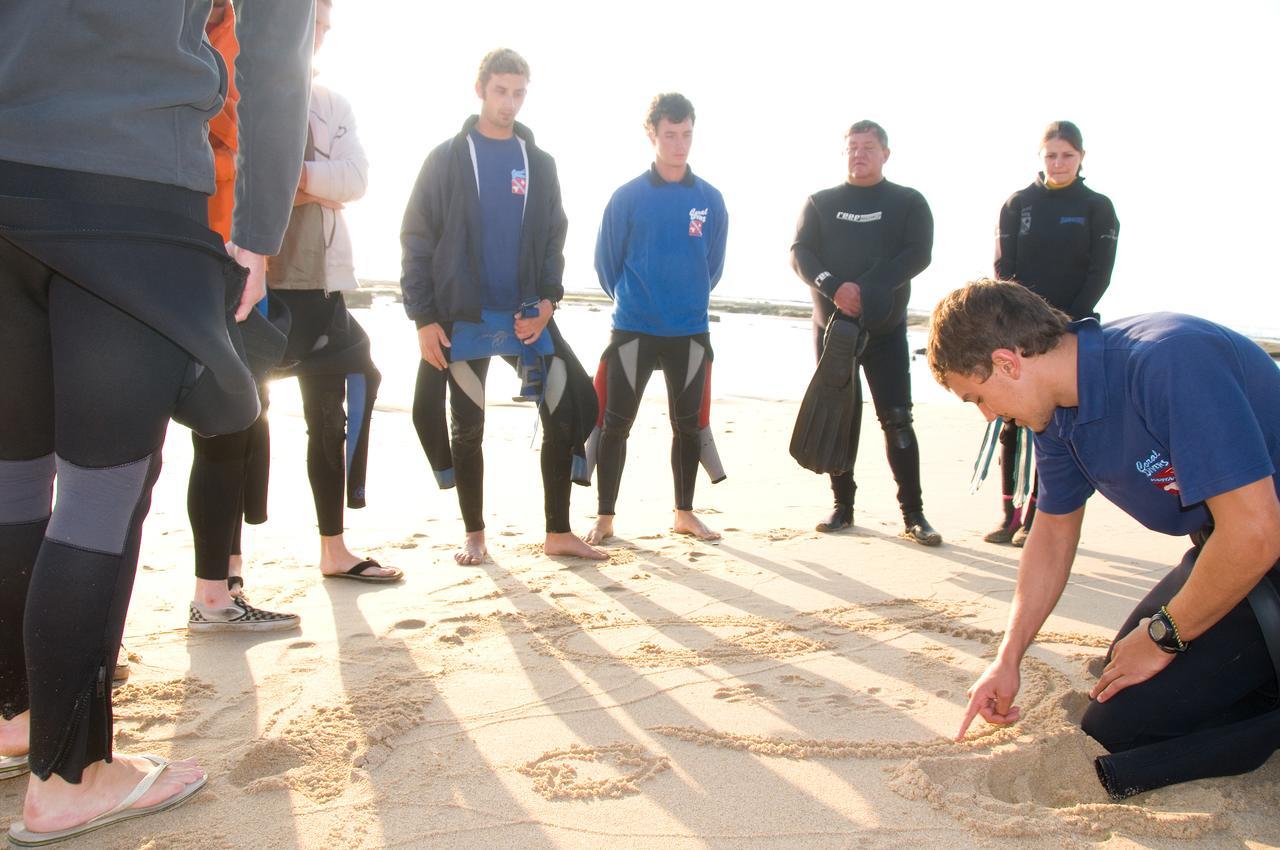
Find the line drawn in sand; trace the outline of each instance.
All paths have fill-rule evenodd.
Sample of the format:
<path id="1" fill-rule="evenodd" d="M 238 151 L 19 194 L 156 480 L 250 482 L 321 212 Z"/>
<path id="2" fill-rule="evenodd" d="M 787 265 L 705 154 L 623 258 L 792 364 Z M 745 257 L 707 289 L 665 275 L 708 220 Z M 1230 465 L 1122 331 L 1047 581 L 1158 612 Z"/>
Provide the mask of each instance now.
<path id="1" fill-rule="evenodd" d="M 549 800 L 618 798 L 640 792 L 638 784 L 670 769 L 669 757 L 655 755 L 634 743 L 618 742 L 609 744 L 589 746 L 573 744 L 566 748 L 550 751 L 518 768 L 519 773 L 532 777 L 534 790 Z M 598 772 L 608 772 L 614 775 L 589 777 L 579 774 L 588 764 Z"/>
<path id="2" fill-rule="evenodd" d="M 748 616 L 713 616 L 612 622 L 603 624 L 583 623 L 571 629 L 547 636 L 539 650 L 563 659 L 624 664 L 645 668 L 666 668 L 785 659 L 828 649 L 827 644 L 800 634 L 791 627 L 779 622 Z M 579 649 L 574 645 L 577 641 L 594 643 L 591 649 Z"/>
<path id="3" fill-rule="evenodd" d="M 766 757 L 797 759 L 862 759 L 907 760 L 893 770 L 889 786 L 907 799 L 924 800 L 984 836 L 1029 837 L 1047 834 L 1084 835 L 1098 840 L 1114 832 L 1165 838 L 1195 838 L 1226 826 L 1225 798 L 1209 808 L 1181 802 L 1176 789 L 1168 789 L 1159 806 L 1109 803 L 1095 776 L 1091 760 L 1103 750 L 1079 729 L 1079 720 L 1088 704 L 1088 695 L 1074 687 L 1066 675 L 1043 660 L 1030 656 L 1024 659 L 1022 688 L 1018 701 L 1024 714 L 1020 723 L 1010 727 L 986 726 L 959 743 L 941 737 L 920 741 L 813 739 L 742 733 L 689 726 L 666 725 L 649 727 L 651 733 L 701 745 L 742 750 Z M 1000 633 L 961 622 L 973 612 L 964 605 L 931 600 L 893 599 L 882 602 L 822 610 L 812 618 L 887 642 L 924 631 L 993 648 L 999 642 Z M 1110 641 L 1091 634 L 1045 633 L 1041 640 L 1099 649 L 1108 646 Z M 912 652 L 914 663 L 948 667 L 946 651 Z"/>

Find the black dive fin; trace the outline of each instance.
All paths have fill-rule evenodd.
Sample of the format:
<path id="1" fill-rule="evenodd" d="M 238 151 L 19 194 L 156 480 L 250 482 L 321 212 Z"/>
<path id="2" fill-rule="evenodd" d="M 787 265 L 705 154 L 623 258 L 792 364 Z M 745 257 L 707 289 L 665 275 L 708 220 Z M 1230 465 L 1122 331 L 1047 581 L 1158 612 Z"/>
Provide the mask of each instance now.
<path id="1" fill-rule="evenodd" d="M 812 380 L 800 405 L 790 445 L 790 453 L 802 467 L 821 474 L 836 474 L 848 471 L 850 466 L 851 434 L 856 388 L 854 384 L 857 359 L 866 343 L 867 336 L 858 323 L 838 315 L 832 317 L 827 326 L 823 352 Z"/>

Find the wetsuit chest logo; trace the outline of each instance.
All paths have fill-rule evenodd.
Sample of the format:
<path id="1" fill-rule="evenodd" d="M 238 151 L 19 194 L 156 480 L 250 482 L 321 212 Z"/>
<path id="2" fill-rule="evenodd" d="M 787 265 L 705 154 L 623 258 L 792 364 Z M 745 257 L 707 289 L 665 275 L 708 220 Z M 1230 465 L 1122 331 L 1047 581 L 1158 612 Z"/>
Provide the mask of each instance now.
<path id="1" fill-rule="evenodd" d="M 688 233 L 690 237 L 702 237 L 703 226 L 707 220 L 709 208 L 705 208 L 701 210 L 692 207 L 689 212 L 690 219 Z"/>
<path id="2" fill-rule="evenodd" d="M 881 220 L 883 215 L 882 211 L 860 214 L 838 211 L 836 215 L 837 220 L 858 223 L 872 222 Z"/>
<path id="3" fill-rule="evenodd" d="M 1031 227 L 1031 207 L 1022 207 L 1020 214 L 1020 221 L 1019 236 L 1024 236 L 1030 233 Z"/>
<path id="4" fill-rule="evenodd" d="M 1147 458 L 1136 462 L 1135 467 L 1142 474 L 1147 477 L 1151 484 L 1164 491 L 1175 494 L 1180 493 L 1176 472 L 1170 462 L 1157 450 L 1153 450 Z"/>
<path id="5" fill-rule="evenodd" d="M 1082 225 L 1086 225 L 1086 219 L 1082 216 L 1061 216 L 1059 223 L 1063 225 L 1073 224 Z"/>
<path id="6" fill-rule="evenodd" d="M 511 193 L 514 195 L 525 195 L 527 191 L 527 185 L 528 181 L 526 169 L 513 169 L 511 173 Z"/>

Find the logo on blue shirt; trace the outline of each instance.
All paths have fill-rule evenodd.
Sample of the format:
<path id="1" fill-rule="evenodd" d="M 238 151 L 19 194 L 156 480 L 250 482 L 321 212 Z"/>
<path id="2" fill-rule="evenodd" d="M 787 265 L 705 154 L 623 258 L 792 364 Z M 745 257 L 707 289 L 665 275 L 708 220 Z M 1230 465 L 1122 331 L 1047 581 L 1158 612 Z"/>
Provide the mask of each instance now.
<path id="1" fill-rule="evenodd" d="M 1153 450 L 1148 457 L 1135 463 L 1136 470 L 1146 476 L 1153 485 L 1164 491 L 1176 494 L 1180 493 L 1176 473 L 1170 462 L 1157 450 Z"/>
<path id="2" fill-rule="evenodd" d="M 527 169 L 513 169 L 511 172 L 511 193 L 515 195 L 525 195 L 527 191 L 527 185 L 528 181 L 527 174 Z"/>

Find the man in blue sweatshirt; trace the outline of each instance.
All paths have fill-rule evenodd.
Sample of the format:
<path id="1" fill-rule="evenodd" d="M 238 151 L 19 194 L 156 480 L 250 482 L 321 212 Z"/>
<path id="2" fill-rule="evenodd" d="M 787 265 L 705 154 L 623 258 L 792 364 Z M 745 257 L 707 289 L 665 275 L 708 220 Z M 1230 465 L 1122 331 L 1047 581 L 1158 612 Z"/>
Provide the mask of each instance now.
<path id="1" fill-rule="evenodd" d="M 650 104 L 646 125 L 655 156 L 651 169 L 617 189 L 606 207 L 597 240 L 595 266 L 602 287 L 614 301 L 611 341 L 601 360 L 605 361 L 604 421 L 598 452 L 598 519 L 586 538 L 592 544 L 611 537 L 627 439 L 645 388 L 655 368 L 662 368 L 666 381 L 673 436 L 671 457 L 675 494 L 674 531 L 707 540 L 720 538 L 693 513 L 693 496 L 700 453 L 700 421 L 710 360 L 708 307 L 710 294 L 723 271 L 728 219 L 720 191 L 694 175 L 687 164 L 695 122 L 694 105 L 679 93 L 658 94 Z"/>

